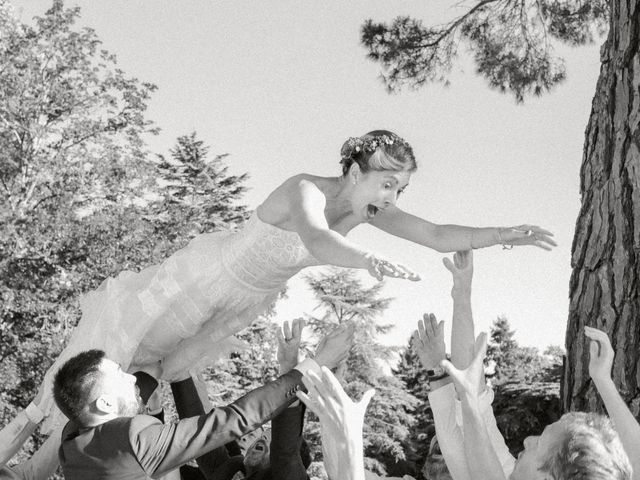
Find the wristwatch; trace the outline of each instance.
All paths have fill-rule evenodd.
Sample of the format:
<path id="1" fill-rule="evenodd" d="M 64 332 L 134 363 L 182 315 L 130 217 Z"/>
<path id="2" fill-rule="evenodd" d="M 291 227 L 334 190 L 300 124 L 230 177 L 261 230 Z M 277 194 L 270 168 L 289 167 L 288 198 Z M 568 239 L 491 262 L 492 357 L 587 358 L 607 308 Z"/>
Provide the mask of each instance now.
<path id="1" fill-rule="evenodd" d="M 430 383 L 431 382 L 440 380 L 449 376 L 445 369 L 441 367 L 436 367 L 433 369 L 428 369 L 427 372 L 427 377 Z"/>

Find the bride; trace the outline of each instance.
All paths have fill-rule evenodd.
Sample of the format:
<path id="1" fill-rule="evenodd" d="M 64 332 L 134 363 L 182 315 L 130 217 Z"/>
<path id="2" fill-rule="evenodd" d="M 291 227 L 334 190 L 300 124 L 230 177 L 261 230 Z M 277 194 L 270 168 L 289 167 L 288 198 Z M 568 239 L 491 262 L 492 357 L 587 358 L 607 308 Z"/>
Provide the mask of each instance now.
<path id="1" fill-rule="evenodd" d="M 346 140 L 341 151 L 342 176 L 330 178 L 301 174 L 288 179 L 268 196 L 239 231 L 202 234 L 162 263 L 137 273 L 123 272 L 116 278 L 106 279 L 99 288 L 81 298 L 82 317 L 67 346 L 49 372 L 55 372 L 63 362 L 81 350 L 100 348 L 125 369 L 132 364 L 145 365 L 166 357 L 179 356 L 182 363 L 196 369 L 211 361 L 211 348 L 204 352 L 202 338 L 216 345 L 217 355 L 222 355 L 232 347 L 232 335 L 248 325 L 272 304 L 288 279 L 307 266 L 327 264 L 365 270 L 379 280 L 386 276 L 416 281 L 420 278 L 408 268 L 348 240 L 347 234 L 358 225 L 368 223 L 388 233 L 442 252 L 458 251 L 495 245 L 532 245 L 548 250 L 555 245 L 551 233 L 536 226 L 524 225 L 511 228 L 476 228 L 452 225 L 437 225 L 403 211 L 396 205 L 417 166 L 411 146 L 395 134 L 384 129 Z M 62 419 L 49 416 L 49 427 Z M 43 404 L 48 411 L 54 407 L 50 400 Z"/>

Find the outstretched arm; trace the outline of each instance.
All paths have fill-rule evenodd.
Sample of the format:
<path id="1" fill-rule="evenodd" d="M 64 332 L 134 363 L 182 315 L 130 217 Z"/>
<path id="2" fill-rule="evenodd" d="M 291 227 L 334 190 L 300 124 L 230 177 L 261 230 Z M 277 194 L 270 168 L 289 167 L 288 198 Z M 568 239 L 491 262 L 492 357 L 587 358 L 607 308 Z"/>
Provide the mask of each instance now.
<path id="1" fill-rule="evenodd" d="M 517 246 L 524 245 L 533 245 L 546 250 L 557 244 L 551 239 L 552 233 L 537 226 L 529 225 L 522 225 L 515 227 L 495 227 L 479 228 L 455 225 L 440 225 L 432 223 L 404 211 L 395 206 L 391 206 L 378 213 L 371 223 L 375 226 L 391 234 L 425 246 L 440 252 L 447 252 L 467 250 L 487 247 L 500 244 Z"/>
<path id="2" fill-rule="evenodd" d="M 473 351 L 475 335 L 471 304 L 471 292 L 473 272 L 473 254 L 471 250 L 454 253 L 453 261 L 448 258 L 443 259 L 444 266 L 451 272 L 453 279 L 453 286 L 451 292 L 453 304 L 451 348 L 451 362 L 459 369 L 467 368 L 473 359 Z"/>
<path id="3" fill-rule="evenodd" d="M 386 276 L 418 280 L 419 276 L 402 265 L 383 259 L 365 250 L 329 228 L 324 212 L 326 201 L 324 194 L 315 184 L 307 180 L 299 180 L 292 185 L 289 206 L 291 214 L 291 220 L 296 231 L 311 254 L 317 259 L 322 262 L 338 266 L 364 269 L 379 280 Z"/>
<path id="4" fill-rule="evenodd" d="M 640 426 L 619 393 L 611 377 L 611 372 L 614 356 L 614 352 L 607 334 L 600 330 L 585 326 L 585 334 L 590 340 L 590 350 L 589 373 L 603 401 L 632 465 L 634 479 L 640 479 Z"/>
<path id="5" fill-rule="evenodd" d="M 446 257 L 443 261 L 444 265 L 452 273 L 453 285 L 451 293 L 454 302 L 451 347 L 451 362 L 459 369 L 467 368 L 471 363 L 474 353 L 474 326 L 470 299 L 473 270 L 473 255 L 471 251 L 455 253 L 452 261 Z M 428 394 L 437 429 L 440 446 L 454 480 L 466 479 L 471 477 L 464 461 L 465 453 L 462 425 L 458 425 L 460 402 L 455 399 L 455 395 L 452 386 L 438 389 L 436 385 L 432 385 L 432 391 Z M 507 477 L 513 469 L 514 461 L 497 426 L 491 405 L 493 397 L 492 391 L 486 389 L 483 372 L 479 373 L 478 381 L 479 401 L 478 405 L 480 414 L 494 450 Z M 417 345 L 425 352 L 436 352 L 440 343 L 444 349 L 444 339 L 431 340 L 430 330 L 422 328 L 419 333 L 425 340 Z M 439 361 L 443 359 L 443 354 L 431 355 Z M 443 336 L 442 331 L 434 337 Z M 427 336 L 422 335 L 425 329 Z"/>
<path id="6" fill-rule="evenodd" d="M 15 418 L 0 431 L 0 467 L 4 466 L 22 447 L 23 445 L 34 432 L 38 424 L 43 419 L 43 414 L 38 406 L 46 388 L 51 386 L 47 383 L 43 383 L 40 388 L 36 396 L 26 409 L 18 413 Z"/>
<path id="7" fill-rule="evenodd" d="M 480 396 L 485 388 L 480 384 L 483 376 L 483 362 L 486 352 L 486 335 L 483 333 L 478 336 L 475 349 L 475 355 L 468 368 L 461 370 L 456 368 L 449 362 L 445 360 L 441 364 L 452 378 L 461 397 L 462 407 L 462 414 L 464 429 L 464 447 L 468 466 L 473 469 L 475 477 L 487 480 L 507 480 L 507 476 L 495 451 L 480 410 Z"/>
<path id="8" fill-rule="evenodd" d="M 303 381 L 308 390 L 308 394 L 298 391 L 297 396 L 311 410 L 318 416 L 322 427 L 322 441 L 324 461 L 329 480 L 365 480 L 362 431 L 364 422 L 364 416 L 368 403 L 374 394 L 374 390 L 366 391 L 359 402 L 353 402 L 344 391 L 336 378 L 329 369 L 323 367 L 321 377 L 311 370 L 303 377 Z"/>

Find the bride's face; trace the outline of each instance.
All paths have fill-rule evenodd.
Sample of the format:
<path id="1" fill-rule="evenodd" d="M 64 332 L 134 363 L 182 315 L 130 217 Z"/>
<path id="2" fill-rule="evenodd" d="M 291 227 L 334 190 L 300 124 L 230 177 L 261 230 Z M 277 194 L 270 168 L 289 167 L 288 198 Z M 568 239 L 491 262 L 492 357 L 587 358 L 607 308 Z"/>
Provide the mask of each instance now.
<path id="1" fill-rule="evenodd" d="M 408 185 L 411 175 L 409 171 L 398 171 L 384 170 L 380 171 L 372 170 L 366 173 L 358 172 L 354 175 L 355 183 L 351 199 L 354 212 L 362 217 L 364 221 L 369 222 L 380 212 L 391 206 L 395 205 L 400 195 Z"/>

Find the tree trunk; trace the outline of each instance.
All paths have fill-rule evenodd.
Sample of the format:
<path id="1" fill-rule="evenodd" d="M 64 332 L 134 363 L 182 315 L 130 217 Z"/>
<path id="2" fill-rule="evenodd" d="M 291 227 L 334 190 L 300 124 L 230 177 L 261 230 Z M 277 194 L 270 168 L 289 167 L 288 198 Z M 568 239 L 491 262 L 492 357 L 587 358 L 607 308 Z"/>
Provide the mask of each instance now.
<path id="1" fill-rule="evenodd" d="M 637 418 L 640 405 L 640 255 L 640 53 L 638 49 L 640 30 L 640 0 L 612 0 L 609 35 L 601 51 L 602 66 L 587 127 L 581 172 L 581 208 L 577 221 L 572 250 L 572 275 L 570 283 L 570 303 L 566 342 L 567 352 L 562 389 L 563 410 L 602 411 L 602 406 L 588 373 L 588 347 L 583 330 L 584 325 L 596 327 L 608 333 L 616 353 L 613 370 L 615 383 Z"/>

